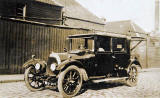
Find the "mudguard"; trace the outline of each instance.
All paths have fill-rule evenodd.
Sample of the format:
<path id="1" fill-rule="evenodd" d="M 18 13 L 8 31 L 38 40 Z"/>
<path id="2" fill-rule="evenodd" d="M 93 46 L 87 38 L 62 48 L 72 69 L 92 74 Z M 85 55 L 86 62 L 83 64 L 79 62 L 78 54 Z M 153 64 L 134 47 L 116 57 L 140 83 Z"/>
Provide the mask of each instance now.
<path id="1" fill-rule="evenodd" d="M 24 62 L 23 66 L 25 69 L 31 66 L 34 66 L 38 63 L 42 65 L 42 68 L 45 68 L 47 64 L 46 63 L 45 61 L 38 59 L 32 59 L 28 60 L 25 64 Z"/>
<path id="2" fill-rule="evenodd" d="M 66 67 L 67 67 L 72 64 L 72 65 L 75 64 L 79 67 L 83 67 L 83 64 L 79 61 L 72 59 L 67 60 L 63 61 L 61 64 L 60 63 L 56 69 L 57 70 L 62 70 Z"/>
<path id="3" fill-rule="evenodd" d="M 137 59 L 131 59 L 130 66 L 133 64 L 134 64 L 140 67 L 141 69 L 142 67 L 140 63 Z"/>
<path id="4" fill-rule="evenodd" d="M 82 74 L 83 80 L 86 81 L 89 79 L 87 73 L 85 69 L 81 68 L 80 69 L 80 70 Z"/>
<path id="5" fill-rule="evenodd" d="M 128 72 L 131 65 L 134 64 L 139 67 L 142 68 L 141 64 L 140 63 L 137 59 L 130 59 L 130 63 L 127 68 L 127 72 Z"/>
<path id="6" fill-rule="evenodd" d="M 86 81 L 88 80 L 88 76 L 86 71 L 83 67 L 83 64 L 79 61 L 73 59 L 67 60 L 58 65 L 57 69 L 55 70 L 62 70 L 60 71 L 66 70 L 64 69 L 71 65 L 74 65 L 80 68 L 80 72 L 82 73 L 83 80 Z"/>

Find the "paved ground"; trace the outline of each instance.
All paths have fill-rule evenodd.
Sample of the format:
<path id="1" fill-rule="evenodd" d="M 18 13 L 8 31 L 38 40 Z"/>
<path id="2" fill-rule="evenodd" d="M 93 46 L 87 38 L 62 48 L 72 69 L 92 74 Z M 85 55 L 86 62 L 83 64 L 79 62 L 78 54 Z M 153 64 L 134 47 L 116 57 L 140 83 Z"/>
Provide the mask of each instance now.
<path id="1" fill-rule="evenodd" d="M 101 82 L 103 83 L 86 84 L 79 95 L 74 98 L 145 98 L 160 98 L 160 69 L 153 69 L 148 71 L 140 73 L 139 76 L 139 81 L 137 86 L 135 87 L 129 87 L 123 84 L 111 83 L 107 83 Z M 46 90 L 35 92 L 30 92 L 26 87 L 24 82 L 15 82 L 13 83 L 1 83 L 0 86 L 0 98 L 57 98 L 61 97 L 58 92 L 51 90 Z M 85 88 L 87 89 L 84 89 Z"/>
<path id="2" fill-rule="evenodd" d="M 24 75 L 20 74 L 16 74 L 14 75 L 0 75 L 0 83 L 5 83 L 12 82 L 23 81 L 24 79 Z"/>

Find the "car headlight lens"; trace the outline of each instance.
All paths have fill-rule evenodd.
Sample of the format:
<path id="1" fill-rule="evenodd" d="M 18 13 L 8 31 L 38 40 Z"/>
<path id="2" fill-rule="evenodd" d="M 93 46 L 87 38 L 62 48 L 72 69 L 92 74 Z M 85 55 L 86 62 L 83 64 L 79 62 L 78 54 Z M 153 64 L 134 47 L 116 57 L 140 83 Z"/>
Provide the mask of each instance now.
<path id="1" fill-rule="evenodd" d="M 35 67 L 36 70 L 40 70 L 41 65 L 38 63 L 37 63 Z"/>
<path id="2" fill-rule="evenodd" d="M 50 69 L 53 71 L 55 71 L 57 65 L 58 64 L 54 63 L 52 65 L 51 63 Z"/>

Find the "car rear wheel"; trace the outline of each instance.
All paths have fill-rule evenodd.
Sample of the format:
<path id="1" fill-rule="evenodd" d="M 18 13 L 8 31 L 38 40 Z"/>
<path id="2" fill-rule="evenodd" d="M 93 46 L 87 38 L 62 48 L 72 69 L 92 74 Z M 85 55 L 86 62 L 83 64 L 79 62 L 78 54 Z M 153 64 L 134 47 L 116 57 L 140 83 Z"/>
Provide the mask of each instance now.
<path id="1" fill-rule="evenodd" d="M 58 79 L 58 88 L 59 92 L 63 95 L 62 96 L 66 98 L 66 97 L 69 98 L 67 97 L 72 97 L 76 95 L 78 95 L 76 94 L 80 91 L 82 84 L 82 76 L 80 70 L 77 66 L 72 65 L 70 66 L 61 73 L 60 74 L 59 78 Z"/>
<path id="2" fill-rule="evenodd" d="M 36 75 L 36 70 L 34 66 L 31 66 L 25 70 L 24 79 L 25 79 L 25 83 L 28 89 L 32 91 L 37 91 L 45 89 L 44 88 L 44 84 L 39 75 L 37 73 Z"/>
<path id="3" fill-rule="evenodd" d="M 129 67 L 128 78 L 126 79 L 127 85 L 133 87 L 131 86 L 136 86 L 137 85 L 138 77 L 137 79 L 138 74 L 138 70 L 136 65 L 134 64 Z"/>

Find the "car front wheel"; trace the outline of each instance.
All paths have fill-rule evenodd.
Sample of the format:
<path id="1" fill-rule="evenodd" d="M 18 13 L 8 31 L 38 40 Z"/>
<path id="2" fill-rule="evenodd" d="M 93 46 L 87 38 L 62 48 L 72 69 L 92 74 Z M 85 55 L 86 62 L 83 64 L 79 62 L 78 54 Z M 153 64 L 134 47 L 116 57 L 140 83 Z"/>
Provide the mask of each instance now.
<path id="1" fill-rule="evenodd" d="M 76 95 L 78 95 L 76 94 L 80 91 L 82 84 L 82 76 L 80 70 L 77 66 L 73 65 L 70 66 L 62 72 L 60 74 L 58 80 L 58 88 L 59 92 L 64 96 L 62 97 L 72 97 Z"/>
<path id="2" fill-rule="evenodd" d="M 24 79 L 25 79 L 25 83 L 28 89 L 32 91 L 37 91 L 45 89 L 44 88 L 44 84 L 40 77 L 36 72 L 36 70 L 34 66 L 31 66 L 25 70 Z"/>

